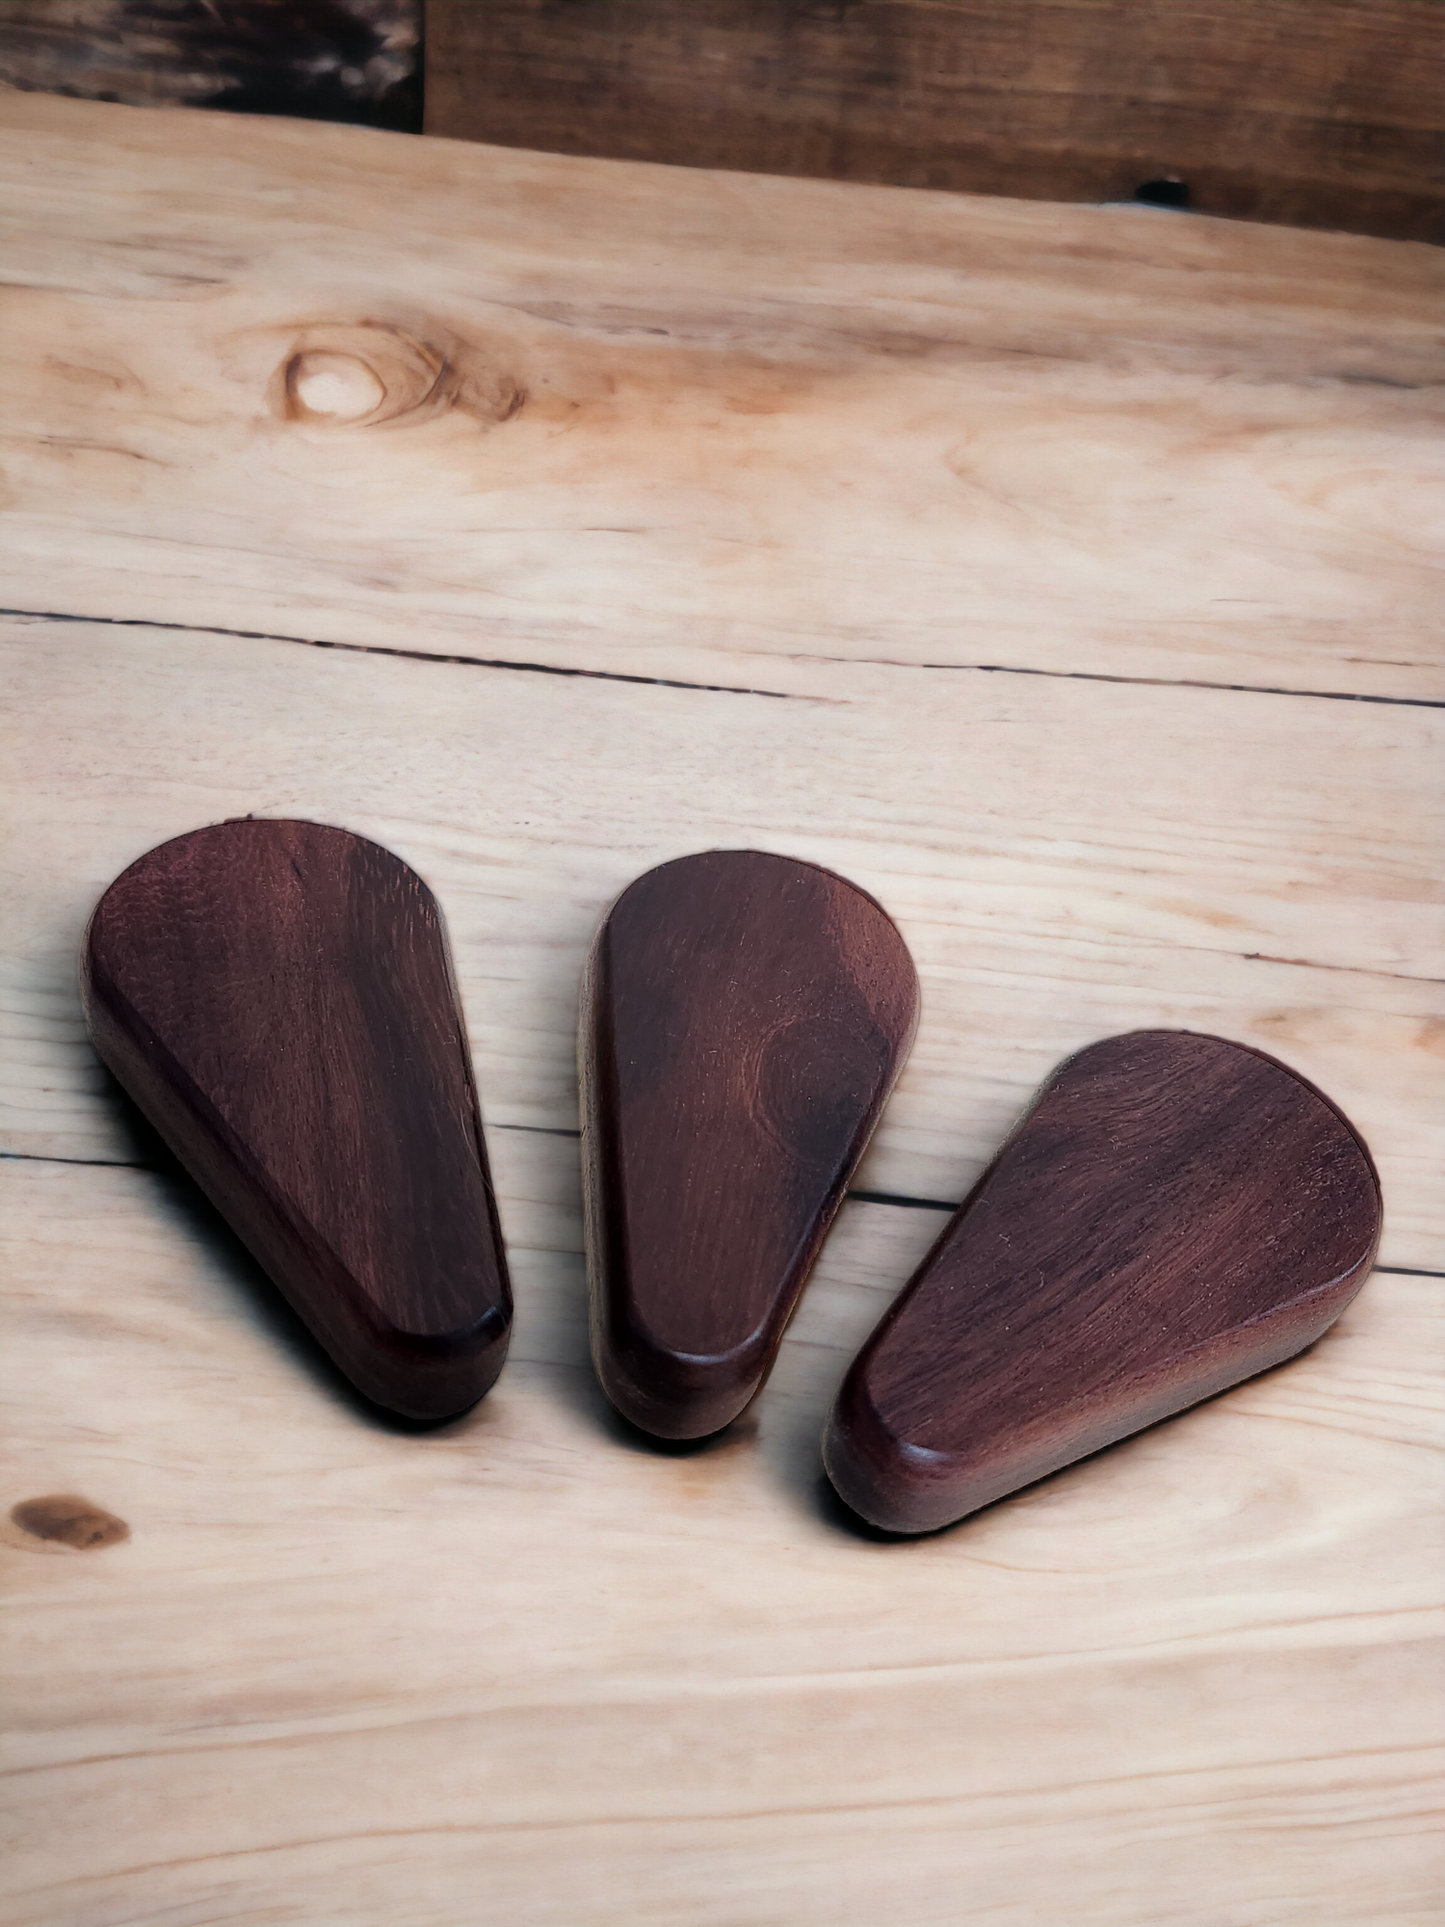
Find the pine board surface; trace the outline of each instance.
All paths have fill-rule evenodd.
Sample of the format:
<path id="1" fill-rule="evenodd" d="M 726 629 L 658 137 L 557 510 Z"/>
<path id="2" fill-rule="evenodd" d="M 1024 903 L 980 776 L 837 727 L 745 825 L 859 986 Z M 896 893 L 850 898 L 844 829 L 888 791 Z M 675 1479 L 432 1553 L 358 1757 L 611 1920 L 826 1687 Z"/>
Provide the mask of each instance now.
<path id="1" fill-rule="evenodd" d="M 1247 226 L 1148 209 L 1097 209 L 571 160 L 441 141 L 379 141 L 367 130 L 162 115 L 13 94 L 0 129 L 0 240 L 8 285 L 0 374 L 6 387 L 7 600 L 20 607 L 197 624 L 741 686 L 801 687 L 836 660 L 1005 667 L 1442 699 L 1443 251 L 1420 245 Z M 330 379 L 306 413 L 286 374 L 328 355 Z"/>
<path id="2" fill-rule="evenodd" d="M 1437 1920 L 1439 1295 L 1442 1258 L 1439 557 L 1437 258 L 1418 247 L 1127 213 L 722 176 L 27 98 L 4 101 L 5 480 L 2 783 L 9 849 L 0 931 L 8 1497 L 76 1491 L 129 1522 L 125 1543 L 72 1553 L 5 1527 L 11 1847 L 0 1917 L 23 1927 L 341 1921 L 405 1927 L 835 1927 L 838 1922 L 1036 1927 L 1421 1927 Z M 426 1439 L 372 1423 L 104 1084 L 79 1024 L 74 953 L 94 897 L 134 855 L 172 833 L 245 811 L 313 815 L 380 839 L 428 877 L 449 919 L 518 1297 L 514 1358 L 475 1415 Z M 1336 1330 L 1303 1358 L 934 1539 L 889 1545 L 850 1532 L 818 1482 L 817 1436 L 844 1364 L 942 1222 L 939 1209 L 870 1199 L 957 1200 L 1052 1063 L 1090 1038 L 1158 1022 L 1218 1031 L 1277 1053 L 1339 1098 L 1376 1150 L 1387 1199 L 1382 1266 Z M 718 843 L 778 849 L 841 868 L 895 915 L 919 962 L 924 1013 L 914 1054 L 761 1399 L 718 1447 L 682 1458 L 640 1450 L 610 1422 L 586 1364 L 572 1031 L 585 944 L 612 895 L 649 863 Z"/>

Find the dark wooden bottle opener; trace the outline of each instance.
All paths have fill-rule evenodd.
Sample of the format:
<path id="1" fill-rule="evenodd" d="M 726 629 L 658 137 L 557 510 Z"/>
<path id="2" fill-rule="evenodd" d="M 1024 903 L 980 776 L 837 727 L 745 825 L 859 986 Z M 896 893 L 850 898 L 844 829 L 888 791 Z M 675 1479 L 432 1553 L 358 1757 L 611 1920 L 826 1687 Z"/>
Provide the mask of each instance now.
<path id="1" fill-rule="evenodd" d="M 840 1495 L 870 1522 L 902 1533 L 935 1529 L 1295 1354 L 1320 1336 L 1350 1302 L 1372 1266 L 1381 1227 L 1380 1185 L 1363 1140 L 1328 1098 L 1273 1058 L 1214 1036 L 1148 1030 L 1096 1043 L 1061 1065 L 863 1348 L 844 1380 L 825 1435 L 824 1462 Z"/>
<path id="2" fill-rule="evenodd" d="M 440 912 L 426 884 L 398 858 L 358 835 L 308 822 L 243 819 L 181 835 L 139 859 L 101 897 L 84 939 L 81 975 L 86 1016 L 97 1051 L 346 1374 L 370 1400 L 414 1419 L 439 1420 L 464 1411 L 492 1385 L 507 1351 L 512 1303 L 467 1044 Z"/>
<path id="3" fill-rule="evenodd" d="M 659 1437 L 687 1440 L 713 1433 L 737 1415 L 761 1385 L 816 1255 L 910 1047 L 917 1018 L 917 979 L 903 939 L 882 908 L 859 888 L 815 864 L 751 851 L 718 851 L 672 861 L 640 877 L 617 901 L 599 929 L 584 984 L 579 1044 L 593 1356 L 604 1390 L 626 1418 Z"/>

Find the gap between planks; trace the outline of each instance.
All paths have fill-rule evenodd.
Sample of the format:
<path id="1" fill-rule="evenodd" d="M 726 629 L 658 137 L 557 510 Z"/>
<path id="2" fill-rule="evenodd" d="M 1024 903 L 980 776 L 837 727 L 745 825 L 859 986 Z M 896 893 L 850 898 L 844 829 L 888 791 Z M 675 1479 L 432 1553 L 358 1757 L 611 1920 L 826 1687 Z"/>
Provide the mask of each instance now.
<path id="1" fill-rule="evenodd" d="M 218 636 L 251 641 L 265 641 L 396 659 L 647 686 L 755 696 L 776 700 L 825 701 L 845 700 L 749 686 L 714 684 L 620 672 L 399 647 L 137 617 L 102 616 L 58 611 L 0 607 L 0 617 L 43 622 L 88 624 Z M 1391 696 L 1350 691 L 1307 690 L 1282 686 L 1220 682 L 1194 678 L 1147 677 L 1090 671 L 1071 671 L 1016 664 L 909 662 L 892 658 L 814 656 L 800 651 L 804 660 L 909 671 L 1018 675 L 1129 686 L 1191 689 L 1435 709 L 1445 707 L 1445 699 Z"/>
<path id="2" fill-rule="evenodd" d="M 28 1152 L 0 1151 L 0 1162 L 35 1162 L 67 1166 L 130 1170 L 153 1173 L 160 1168 L 140 1161 L 92 1158 L 78 1158 Z M 902 1209 L 951 1213 L 959 1208 L 958 1201 L 928 1199 L 861 1189 L 846 1192 L 845 1201 Z M 581 1131 L 515 1124 L 493 1123 L 486 1125 L 487 1132 L 504 1131 L 580 1139 Z M 1445 1272 L 1415 1267 L 1377 1264 L 1371 1270 L 1389 1275 L 1445 1279 Z"/>

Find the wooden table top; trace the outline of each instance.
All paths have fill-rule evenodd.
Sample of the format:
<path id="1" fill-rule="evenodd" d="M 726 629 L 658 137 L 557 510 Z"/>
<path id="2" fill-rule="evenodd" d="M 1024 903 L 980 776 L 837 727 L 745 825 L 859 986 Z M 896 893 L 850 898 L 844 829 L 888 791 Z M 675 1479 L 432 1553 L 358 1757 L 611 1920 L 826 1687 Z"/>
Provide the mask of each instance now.
<path id="1" fill-rule="evenodd" d="M 1430 1813 L 1440 1761 L 1438 1474 L 1442 1187 L 1440 411 L 1445 256 L 1420 246 L 1207 220 L 568 159 L 318 126 L 11 97 L 2 102 L 5 871 L 1 924 L 7 1429 L 4 1505 L 72 1492 L 128 1522 L 128 1538 L 79 1552 L 6 1525 L 9 1801 L 3 1920 L 32 1927 L 288 1922 L 501 1927 L 1418 1927 L 1441 1920 Z M 312 816 L 376 838 L 423 872 L 449 917 L 517 1294 L 512 1360 L 475 1413 L 431 1436 L 388 1428 L 360 1409 L 239 1249 L 105 1086 L 82 1029 L 74 966 L 86 914 L 112 876 L 163 837 L 245 812 Z M 1387 1206 L 1380 1270 L 1309 1354 L 935 1537 L 894 1544 L 852 1531 L 820 1482 L 819 1431 L 846 1362 L 1047 1071 L 1092 1038 L 1154 1024 L 1216 1031 L 1279 1055 L 1339 1101 L 1375 1150 Z M 581 961 L 605 905 L 641 869 L 687 850 L 745 844 L 827 863 L 879 897 L 918 959 L 923 1013 L 915 1051 L 762 1396 L 718 1444 L 687 1456 L 645 1450 L 611 1421 L 587 1363 L 573 1048 Z"/>

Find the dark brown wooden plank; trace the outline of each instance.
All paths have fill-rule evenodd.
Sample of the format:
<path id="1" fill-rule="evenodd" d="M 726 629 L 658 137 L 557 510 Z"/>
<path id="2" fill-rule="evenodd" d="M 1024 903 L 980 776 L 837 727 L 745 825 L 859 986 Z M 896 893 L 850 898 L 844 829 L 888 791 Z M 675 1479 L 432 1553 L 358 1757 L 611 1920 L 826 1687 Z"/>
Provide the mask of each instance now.
<path id="1" fill-rule="evenodd" d="M 1142 187 L 1210 213 L 1408 238 L 1445 239 L 1445 7 L 1437 0 L 1210 0 L 1189 6 L 1142 0 L 569 0 L 428 0 L 426 131 L 565 152 L 1057 199 L 1129 199 Z"/>
<path id="2" fill-rule="evenodd" d="M 904 940 L 880 906 L 856 886 L 817 865 L 753 851 L 722 851 L 683 858 L 650 871 L 625 890 L 600 927 L 584 984 L 579 1055 L 583 1081 L 584 1157 L 594 1360 L 605 1391 L 625 1417 L 658 1436 L 683 1440 L 711 1434 L 737 1415 L 762 1384 L 806 1278 L 910 1047 L 917 1019 L 917 982 Z"/>
<path id="3" fill-rule="evenodd" d="M 421 36 L 423 0 L 158 0 L 0 0 L 0 85 L 142 106 L 183 105 L 358 123 L 401 131 L 421 131 Z"/>
<path id="4" fill-rule="evenodd" d="M 845 1380 L 828 1425 L 824 1456 L 831 1479 L 847 1502 L 876 1525 L 909 1533 L 937 1528 L 1292 1356 L 1320 1336 L 1353 1298 L 1373 1264 L 1381 1223 L 1379 1182 L 1363 1141 L 1328 1099 L 1276 1060 L 1237 1044 L 1189 1032 L 1141 1031 L 1092 1045 L 1061 1066 L 860 1352 Z"/>
<path id="5" fill-rule="evenodd" d="M 141 857 L 105 892 L 83 944 L 82 982 L 88 1025 L 100 1055 L 349 1377 L 371 1400 L 414 1419 L 441 1420 L 469 1407 L 492 1385 L 507 1351 L 512 1305 L 466 1040 L 439 909 L 423 881 L 397 858 L 364 838 L 309 822 L 241 819 L 181 836 Z"/>

